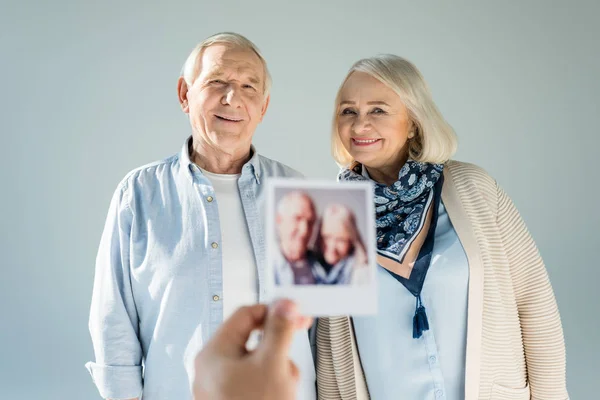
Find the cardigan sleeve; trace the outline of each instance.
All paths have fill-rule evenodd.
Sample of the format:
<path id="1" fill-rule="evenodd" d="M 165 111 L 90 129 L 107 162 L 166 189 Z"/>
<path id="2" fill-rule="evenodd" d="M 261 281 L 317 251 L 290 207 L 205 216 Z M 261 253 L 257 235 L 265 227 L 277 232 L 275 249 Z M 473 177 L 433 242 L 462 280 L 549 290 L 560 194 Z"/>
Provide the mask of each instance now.
<path id="1" fill-rule="evenodd" d="M 563 332 L 557 305 L 544 263 L 532 238 L 512 201 L 502 189 L 497 186 L 498 205 L 497 214 L 497 221 L 507 254 L 517 305 L 522 333 L 528 377 L 532 400 L 568 400 L 566 385 L 566 358 Z"/>

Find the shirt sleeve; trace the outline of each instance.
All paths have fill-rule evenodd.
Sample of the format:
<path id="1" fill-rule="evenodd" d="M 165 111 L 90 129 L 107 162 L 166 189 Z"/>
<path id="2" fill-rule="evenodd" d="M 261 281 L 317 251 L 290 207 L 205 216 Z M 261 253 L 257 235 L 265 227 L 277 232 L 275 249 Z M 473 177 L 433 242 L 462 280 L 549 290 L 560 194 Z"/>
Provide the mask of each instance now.
<path id="1" fill-rule="evenodd" d="M 142 351 L 139 339 L 139 322 L 131 286 L 129 255 L 131 230 L 134 216 L 129 205 L 127 185 L 122 184 L 116 191 L 112 199 L 97 255 L 95 275 L 89 322 L 89 328 L 92 340 L 96 361 L 87 363 L 86 367 L 90 373 L 94 382 L 103 398 L 114 399 L 124 399 L 139 398 L 142 393 Z"/>

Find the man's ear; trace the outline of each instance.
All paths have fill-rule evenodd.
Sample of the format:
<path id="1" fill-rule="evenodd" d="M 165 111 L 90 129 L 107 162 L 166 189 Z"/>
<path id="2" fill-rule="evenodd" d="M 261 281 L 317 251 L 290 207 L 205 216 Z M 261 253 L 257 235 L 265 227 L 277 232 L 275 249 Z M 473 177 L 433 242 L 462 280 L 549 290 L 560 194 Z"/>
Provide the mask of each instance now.
<path id="1" fill-rule="evenodd" d="M 181 77 L 178 79 L 177 86 L 178 100 L 179 100 L 182 110 L 185 113 L 189 113 L 188 92 L 189 89 L 187 83 L 184 78 L 185 77 Z"/>
<path id="2" fill-rule="evenodd" d="M 269 105 L 270 101 L 270 95 L 269 95 L 264 102 L 261 112 L 261 118 L 260 120 L 262 121 Z"/>

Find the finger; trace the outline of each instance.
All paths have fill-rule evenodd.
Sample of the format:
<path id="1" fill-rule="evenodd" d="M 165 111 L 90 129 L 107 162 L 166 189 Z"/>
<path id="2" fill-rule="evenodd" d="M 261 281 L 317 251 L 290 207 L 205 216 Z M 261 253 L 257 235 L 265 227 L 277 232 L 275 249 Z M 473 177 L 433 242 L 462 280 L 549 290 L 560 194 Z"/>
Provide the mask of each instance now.
<path id="1" fill-rule="evenodd" d="M 299 369 L 295 364 L 295 363 L 290 360 L 289 363 L 289 368 L 291 376 L 294 380 L 297 383 L 300 377 L 300 373 Z"/>
<path id="2" fill-rule="evenodd" d="M 288 359 L 289 350 L 297 325 L 297 321 L 299 317 L 296 304 L 289 300 L 279 300 L 270 307 L 264 325 L 264 335 L 263 340 L 257 349 L 258 353 L 269 357 L 282 358 Z"/>
<path id="3" fill-rule="evenodd" d="M 198 387 L 194 387 L 193 396 L 193 400 L 208 400 L 210 399 L 209 394 L 204 388 Z"/>
<path id="4" fill-rule="evenodd" d="M 297 318 L 296 323 L 296 329 L 299 330 L 305 330 L 310 329 L 314 322 L 314 320 L 312 317 L 301 316 Z"/>
<path id="5" fill-rule="evenodd" d="M 267 306 L 263 304 L 259 304 L 240 308 L 224 322 L 212 338 L 213 343 L 223 356 L 238 356 L 242 354 L 246 354 L 246 343 L 252 331 L 263 326 L 267 311 Z"/>

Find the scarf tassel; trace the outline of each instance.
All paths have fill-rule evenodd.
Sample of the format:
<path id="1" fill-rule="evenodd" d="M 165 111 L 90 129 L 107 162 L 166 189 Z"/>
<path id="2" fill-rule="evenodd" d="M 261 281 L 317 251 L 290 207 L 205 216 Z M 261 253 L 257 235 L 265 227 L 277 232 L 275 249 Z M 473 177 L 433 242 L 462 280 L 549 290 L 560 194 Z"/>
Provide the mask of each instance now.
<path id="1" fill-rule="evenodd" d="M 421 337 L 424 331 L 429 330 L 429 325 L 425 307 L 422 304 L 420 294 L 417 298 L 417 304 L 415 314 L 413 318 L 413 338 L 417 339 Z"/>

